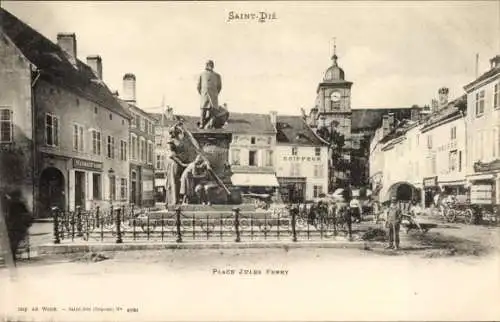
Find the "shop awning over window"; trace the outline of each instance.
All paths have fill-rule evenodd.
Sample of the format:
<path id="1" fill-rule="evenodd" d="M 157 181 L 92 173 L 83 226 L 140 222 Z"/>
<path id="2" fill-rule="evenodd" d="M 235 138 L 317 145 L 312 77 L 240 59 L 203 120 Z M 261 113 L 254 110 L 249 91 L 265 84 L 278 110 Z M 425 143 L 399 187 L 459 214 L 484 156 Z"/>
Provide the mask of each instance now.
<path id="1" fill-rule="evenodd" d="M 276 177 L 274 174 L 244 173 L 237 173 L 232 175 L 231 180 L 233 185 L 238 186 L 251 186 L 272 187 L 278 187 L 279 185 Z"/>

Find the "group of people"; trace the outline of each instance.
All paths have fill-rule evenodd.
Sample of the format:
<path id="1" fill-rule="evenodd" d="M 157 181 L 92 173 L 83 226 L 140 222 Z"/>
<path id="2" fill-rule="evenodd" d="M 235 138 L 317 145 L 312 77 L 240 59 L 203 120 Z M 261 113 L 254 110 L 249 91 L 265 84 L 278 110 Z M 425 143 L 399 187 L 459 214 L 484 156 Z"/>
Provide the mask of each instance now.
<path id="1" fill-rule="evenodd" d="M 387 204 L 383 206 L 375 200 L 370 200 L 368 208 L 357 195 L 351 196 L 344 195 L 342 201 L 335 202 L 322 200 L 312 205 L 307 209 L 307 207 L 298 208 L 304 213 L 305 211 L 309 224 L 313 224 L 319 220 L 327 217 L 333 219 L 333 224 L 335 228 L 340 224 L 345 225 L 349 239 L 352 240 L 352 224 L 361 222 L 364 215 L 367 215 L 367 209 L 373 215 L 375 223 L 378 223 L 381 217 L 384 217 L 385 224 L 385 228 L 387 232 L 388 240 L 388 244 L 386 248 L 391 249 L 399 249 L 400 245 L 400 229 L 402 220 L 405 214 L 398 200 L 394 195 Z M 412 212 L 413 208 L 409 207 L 408 212 Z"/>
<path id="2" fill-rule="evenodd" d="M 171 139 L 167 142 L 168 152 L 165 165 L 166 180 L 165 185 L 166 194 L 165 199 L 166 206 L 172 205 L 193 203 L 206 204 L 210 204 L 209 191 L 213 186 L 210 181 L 210 173 L 211 167 L 208 161 L 199 153 L 193 161 L 185 163 L 180 156 L 183 152 L 184 147 L 182 143 L 185 133 L 179 125 L 175 125 L 170 129 L 169 134 Z"/>

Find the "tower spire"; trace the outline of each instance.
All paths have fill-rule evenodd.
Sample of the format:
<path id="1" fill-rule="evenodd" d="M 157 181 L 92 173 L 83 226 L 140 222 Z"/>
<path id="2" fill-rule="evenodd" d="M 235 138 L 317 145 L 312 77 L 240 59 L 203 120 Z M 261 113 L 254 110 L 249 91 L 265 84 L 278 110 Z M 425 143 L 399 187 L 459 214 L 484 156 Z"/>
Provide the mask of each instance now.
<path id="1" fill-rule="evenodd" d="M 338 56 L 336 54 L 336 37 L 333 37 L 333 43 L 334 41 L 333 50 L 333 54 L 332 59 L 334 67 L 335 66 L 337 66 L 337 60 Z"/>

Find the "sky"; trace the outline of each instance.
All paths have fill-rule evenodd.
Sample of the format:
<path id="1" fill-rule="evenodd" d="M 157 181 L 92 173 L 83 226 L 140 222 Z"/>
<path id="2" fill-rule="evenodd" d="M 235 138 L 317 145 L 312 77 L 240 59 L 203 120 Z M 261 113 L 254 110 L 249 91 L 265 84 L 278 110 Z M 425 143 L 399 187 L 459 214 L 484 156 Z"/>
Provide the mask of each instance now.
<path id="1" fill-rule="evenodd" d="M 334 36 L 336 40 L 338 61 L 348 80 L 353 82 L 351 103 L 353 108 L 388 108 L 430 104 L 440 87 L 449 87 L 451 99 L 463 94 L 463 86 L 476 78 L 476 54 L 479 54 L 478 74 L 488 71 L 490 58 L 500 53 L 500 1 L 366 2 L 357 1 L 349 2 L 332 1 L 314 2 L 145 2 L 38 2 L 2 1 L 1 6 L 56 43 L 57 32 L 75 32 L 77 40 L 77 55 L 83 61 L 90 55 L 101 55 L 103 62 L 103 79 L 111 90 L 122 92 L 122 78 L 125 73 L 134 73 L 137 79 L 137 104 L 146 111 L 159 112 L 163 103 L 174 108 L 175 113 L 199 115 L 199 97 L 196 89 L 197 79 L 207 59 L 215 60 L 215 69 L 222 77 L 222 91 L 219 97 L 220 104 L 226 102 L 230 111 L 264 113 L 274 110 L 281 114 L 299 114 L 301 107 L 308 111 L 314 104 L 317 86 L 331 62 Z M 252 13 L 261 11 L 274 14 L 276 18 L 262 23 L 255 20 L 228 20 L 230 13 Z"/>

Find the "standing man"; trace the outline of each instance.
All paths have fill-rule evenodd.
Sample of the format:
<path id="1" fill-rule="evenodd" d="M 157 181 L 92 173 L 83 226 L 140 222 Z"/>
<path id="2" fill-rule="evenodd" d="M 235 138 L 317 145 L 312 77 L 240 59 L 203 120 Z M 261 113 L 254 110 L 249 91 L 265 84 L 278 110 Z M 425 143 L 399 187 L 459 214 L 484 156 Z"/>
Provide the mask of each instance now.
<path id="1" fill-rule="evenodd" d="M 199 124 L 199 128 L 205 128 L 210 117 L 213 109 L 218 108 L 218 96 L 220 92 L 222 87 L 221 80 L 221 76 L 213 71 L 214 66 L 214 62 L 210 59 L 206 64 L 205 70 L 201 74 L 199 77 L 197 88 L 199 95 L 200 93 L 201 102 L 200 106 L 201 110 L 201 116 Z"/>
<path id="2" fill-rule="evenodd" d="M 400 241 L 399 236 L 400 227 L 402 216 L 402 212 L 397 202 L 397 199 L 394 195 L 391 199 L 391 203 L 387 211 L 387 215 L 386 228 L 388 229 L 389 241 L 389 245 L 385 248 L 392 249 L 399 249 L 399 245 Z"/>

